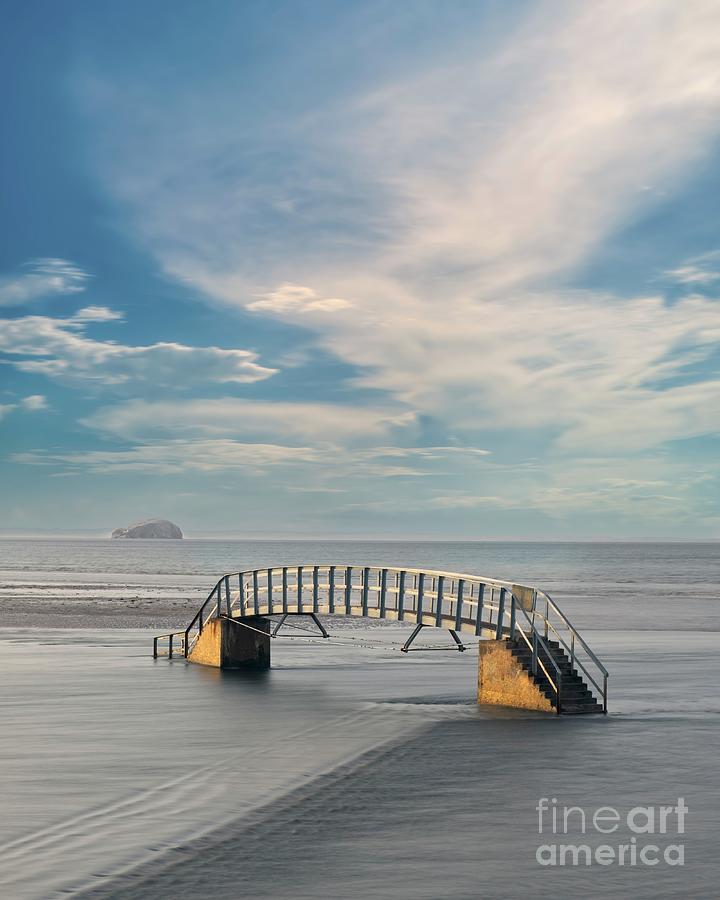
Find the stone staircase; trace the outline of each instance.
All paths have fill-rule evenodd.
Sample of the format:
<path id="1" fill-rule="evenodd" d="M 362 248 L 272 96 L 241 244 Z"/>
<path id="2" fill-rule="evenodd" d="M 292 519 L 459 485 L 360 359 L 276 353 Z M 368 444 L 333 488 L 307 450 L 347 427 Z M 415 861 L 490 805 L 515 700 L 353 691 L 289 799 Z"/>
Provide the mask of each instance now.
<path id="1" fill-rule="evenodd" d="M 596 698 L 586 683 L 571 664 L 571 660 L 558 642 L 547 640 L 546 645 L 553 660 L 560 670 L 561 676 L 561 703 L 560 714 L 567 715 L 604 713 L 603 706 Z M 536 674 L 532 673 L 532 651 L 522 640 L 507 641 L 512 654 L 519 661 L 530 677 L 553 706 L 557 708 L 557 700 L 555 692 L 547 677 L 538 664 Z M 545 648 L 538 647 L 538 659 L 544 664 L 551 676 L 556 675 Z"/>

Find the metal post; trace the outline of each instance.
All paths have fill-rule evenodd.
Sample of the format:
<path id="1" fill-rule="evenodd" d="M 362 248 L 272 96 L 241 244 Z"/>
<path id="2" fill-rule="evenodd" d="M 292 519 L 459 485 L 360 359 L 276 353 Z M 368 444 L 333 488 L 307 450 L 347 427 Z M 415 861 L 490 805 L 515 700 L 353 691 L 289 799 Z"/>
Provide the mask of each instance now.
<path id="1" fill-rule="evenodd" d="M 153 658 L 156 659 L 158 658 L 157 645 L 158 647 L 158 639 L 156 636 L 153 640 Z"/>
<path id="2" fill-rule="evenodd" d="M 496 640 L 502 639 L 503 633 L 503 626 L 505 606 L 505 596 L 506 592 L 505 588 L 501 588 L 498 607 L 496 627 Z"/>
<path id="3" fill-rule="evenodd" d="M 537 674 L 537 665 L 538 643 L 538 638 L 536 630 L 533 625 L 532 640 L 532 649 L 531 670 L 534 676 Z"/>
<path id="4" fill-rule="evenodd" d="M 170 633 L 169 638 L 169 646 L 168 657 L 170 660 L 173 656 L 173 643 L 174 635 Z"/>
<path id="5" fill-rule="evenodd" d="M 245 605 L 244 575 L 244 573 L 240 571 L 239 576 L 239 593 L 240 613 L 243 618 L 246 612 Z"/>
<path id="6" fill-rule="evenodd" d="M 255 615 L 259 615 L 259 589 L 258 574 L 258 570 L 253 570 L 253 587 L 254 605 L 254 609 Z"/>
<path id="7" fill-rule="evenodd" d="M 380 591 L 380 617 L 385 619 L 386 605 L 387 579 L 388 570 L 384 567 L 381 572 Z"/>
<path id="8" fill-rule="evenodd" d="M 351 605 L 352 577 L 352 567 L 346 567 L 345 576 L 345 611 L 347 615 L 350 615 L 352 610 Z"/>
<path id="9" fill-rule="evenodd" d="M 397 599 L 398 609 L 398 621 L 402 621 L 404 618 L 404 606 L 405 584 L 406 573 L 403 569 L 399 574 L 399 583 Z"/>
<path id="10" fill-rule="evenodd" d="M 303 567 L 298 565 L 297 572 L 297 602 L 298 612 L 302 612 L 302 602 L 303 580 Z"/>
<path id="11" fill-rule="evenodd" d="M 603 694 L 603 710 L 604 714 L 607 714 L 607 681 L 608 677 L 606 673 L 603 676 L 604 681 Z"/>
<path id="12" fill-rule="evenodd" d="M 363 571 L 362 586 L 362 615 L 367 618 L 368 612 L 368 594 L 369 588 L 370 568 L 366 566 Z"/>
<path id="13" fill-rule="evenodd" d="M 476 635 L 482 635 L 482 623 L 483 605 L 485 585 L 483 584 L 478 584 L 477 589 L 476 625 L 475 631 Z"/>
<path id="14" fill-rule="evenodd" d="M 283 567 L 282 572 L 282 605 L 283 613 L 287 613 L 288 597 L 288 586 L 287 567 Z"/>
<path id="15" fill-rule="evenodd" d="M 313 566 L 313 613 L 317 613 L 318 609 L 318 566 Z"/>
<path id="16" fill-rule="evenodd" d="M 458 582 L 456 607 L 455 624 L 455 629 L 460 631 L 462 623 L 462 610 L 463 604 L 464 580 L 460 579 Z"/>
<path id="17" fill-rule="evenodd" d="M 328 574 L 329 583 L 328 594 L 328 605 L 330 614 L 334 612 L 335 586 L 335 566 L 330 566 Z"/>
<path id="18" fill-rule="evenodd" d="M 424 580 L 425 576 L 423 572 L 417 575 L 417 589 L 416 612 L 416 622 L 422 623 L 424 592 Z"/>
<path id="19" fill-rule="evenodd" d="M 436 626 L 440 627 L 442 623 L 442 606 L 443 600 L 444 580 L 444 576 L 439 576 L 437 580 L 436 603 Z"/>
<path id="20" fill-rule="evenodd" d="M 229 576 L 225 576 L 224 583 L 225 581 L 226 608 L 227 616 L 231 618 L 231 599 L 229 583 Z"/>
<path id="21" fill-rule="evenodd" d="M 515 640 L 516 618 L 516 599 L 514 593 L 511 596 L 511 608 L 510 631 L 510 639 L 514 641 Z"/>
<path id="22" fill-rule="evenodd" d="M 423 624 L 417 624 L 415 628 L 410 636 L 401 649 L 401 652 L 407 653 L 410 647 L 414 640 L 420 632 L 423 627 Z"/>
<path id="23" fill-rule="evenodd" d="M 323 638 L 329 638 L 330 636 L 315 613 L 312 613 L 311 616 L 312 619 L 315 623 L 322 634 Z"/>
<path id="24" fill-rule="evenodd" d="M 267 583 L 268 605 L 268 613 L 269 615 L 273 613 L 273 572 L 272 568 L 267 568 Z"/>
<path id="25" fill-rule="evenodd" d="M 575 657 L 575 633 L 573 630 L 571 633 L 572 637 L 571 638 L 571 669 L 574 669 Z"/>
<path id="26" fill-rule="evenodd" d="M 462 653 L 466 649 L 460 638 L 457 634 L 454 629 L 448 629 L 451 636 L 455 642 L 458 646 L 458 651 Z"/>

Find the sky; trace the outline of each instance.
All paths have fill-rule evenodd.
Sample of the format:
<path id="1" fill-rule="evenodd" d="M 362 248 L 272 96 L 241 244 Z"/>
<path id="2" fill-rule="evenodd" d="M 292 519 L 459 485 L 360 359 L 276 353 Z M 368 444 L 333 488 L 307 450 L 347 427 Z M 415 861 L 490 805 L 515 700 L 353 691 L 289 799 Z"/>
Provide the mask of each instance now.
<path id="1" fill-rule="evenodd" d="M 720 539 L 720 215 L 720 7 L 714 0 L 597 2 L 301 0 L 126 0 L 122 3 L 5 0 L 0 43 L 0 478 L 4 532 L 106 531 L 148 517 L 168 517 L 190 534 L 463 539 Z"/>

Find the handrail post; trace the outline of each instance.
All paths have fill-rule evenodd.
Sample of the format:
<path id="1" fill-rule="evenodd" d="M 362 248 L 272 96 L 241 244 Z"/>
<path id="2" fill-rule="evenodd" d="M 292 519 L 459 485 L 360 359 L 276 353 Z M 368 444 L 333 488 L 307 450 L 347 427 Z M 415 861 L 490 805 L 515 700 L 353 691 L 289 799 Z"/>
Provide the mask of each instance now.
<path id="1" fill-rule="evenodd" d="M 283 614 L 287 614 L 288 592 L 288 571 L 287 567 L 282 567 L 282 608 Z"/>
<path id="2" fill-rule="evenodd" d="M 570 633 L 572 634 L 571 641 L 571 668 L 574 669 L 575 665 L 575 634 L 574 630 Z"/>
<path id="3" fill-rule="evenodd" d="M 158 637 L 154 637 L 153 642 L 153 658 L 156 659 L 158 658 L 157 645 L 158 647 Z"/>
<path id="4" fill-rule="evenodd" d="M 334 565 L 329 567 L 328 576 L 328 608 L 330 613 L 334 613 L 335 605 L 334 607 L 335 597 L 335 571 L 336 567 Z"/>
<path id="5" fill-rule="evenodd" d="M 514 593 L 511 596 L 511 607 L 510 630 L 510 639 L 514 641 L 515 640 L 516 620 L 516 599 Z"/>
<path id="6" fill-rule="evenodd" d="M 496 628 L 496 640 L 502 640 L 502 635 L 505 608 L 505 596 L 506 592 L 505 588 L 501 588 L 498 606 Z"/>
<path id="7" fill-rule="evenodd" d="M 405 570 L 401 570 L 399 574 L 397 598 L 397 609 L 398 621 L 403 621 L 404 617 L 405 582 L 406 576 Z"/>
<path id="8" fill-rule="evenodd" d="M 386 604 L 387 578 L 388 571 L 386 567 L 381 570 L 380 597 L 379 602 L 380 614 L 380 618 L 385 618 Z"/>
<path id="9" fill-rule="evenodd" d="M 459 579 L 457 587 L 456 615 L 455 618 L 455 630 L 460 631 L 462 624 L 463 592 L 464 594 L 464 579 Z"/>
<path id="10" fill-rule="evenodd" d="M 607 714 L 607 684 L 608 678 L 607 674 L 604 674 L 603 679 L 604 679 L 603 694 L 603 710 L 604 714 Z"/>
<path id="11" fill-rule="evenodd" d="M 476 619 L 476 625 L 475 634 L 481 636 L 482 630 L 482 622 L 483 606 L 485 586 L 482 582 L 477 585 L 477 596 Z"/>
<path id="12" fill-rule="evenodd" d="M 417 575 L 416 613 L 416 621 L 418 624 L 422 624 L 424 592 L 424 584 L 425 574 L 422 572 Z"/>
<path id="13" fill-rule="evenodd" d="M 363 570 L 362 581 L 362 615 L 367 618 L 368 612 L 368 598 L 370 574 L 370 568 L 366 566 Z"/>
<path id="14" fill-rule="evenodd" d="M 436 626 L 440 627 L 442 623 L 442 610 L 444 587 L 444 576 L 439 576 L 437 580 L 436 599 Z"/>
<path id="15" fill-rule="evenodd" d="M 229 582 L 229 577 L 227 574 L 224 579 L 225 584 L 226 604 L 226 608 L 227 616 L 231 617 L 232 614 L 231 609 L 231 598 Z"/>
<path id="16" fill-rule="evenodd" d="M 269 615 L 273 613 L 273 572 L 272 568 L 267 568 L 267 581 L 268 603 L 268 613 Z"/>
<path id="17" fill-rule="evenodd" d="M 533 624 L 532 628 L 533 630 L 532 652 L 531 669 L 533 675 L 537 674 L 538 643 L 538 637 L 536 629 Z"/>
<path id="18" fill-rule="evenodd" d="M 169 638 L 169 646 L 168 657 L 170 660 L 173 656 L 173 649 L 174 635 L 170 633 Z"/>
<path id="19" fill-rule="evenodd" d="M 351 615 L 352 605 L 352 599 L 351 595 L 352 589 L 352 567 L 348 566 L 345 571 L 345 611 L 347 615 Z"/>

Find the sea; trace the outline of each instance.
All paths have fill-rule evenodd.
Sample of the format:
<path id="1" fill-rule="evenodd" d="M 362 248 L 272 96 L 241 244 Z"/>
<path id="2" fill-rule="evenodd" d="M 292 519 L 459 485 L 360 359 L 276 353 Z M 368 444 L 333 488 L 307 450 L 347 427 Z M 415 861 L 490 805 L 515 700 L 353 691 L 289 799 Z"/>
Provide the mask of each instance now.
<path id="1" fill-rule="evenodd" d="M 720 807 L 720 543 L 534 543 L 492 542 L 0 540 L 0 897 L 4 900 L 40 898 L 378 898 L 717 898 Z M 161 604 L 168 598 L 200 605 L 219 575 L 259 566 L 314 564 L 405 566 L 471 573 L 539 586 L 553 597 L 610 671 L 608 715 L 561 717 L 476 704 L 477 647 L 458 653 L 446 632 L 422 633 L 412 654 L 398 652 L 413 626 L 324 618 L 330 640 L 297 630 L 272 643 L 272 670 L 255 676 L 152 658 L 152 629 L 107 627 L 91 617 L 84 628 L 63 628 L 57 606 L 81 600 L 100 606 L 120 597 Z M 29 625 L 3 623 L 3 610 L 27 603 Z"/>

